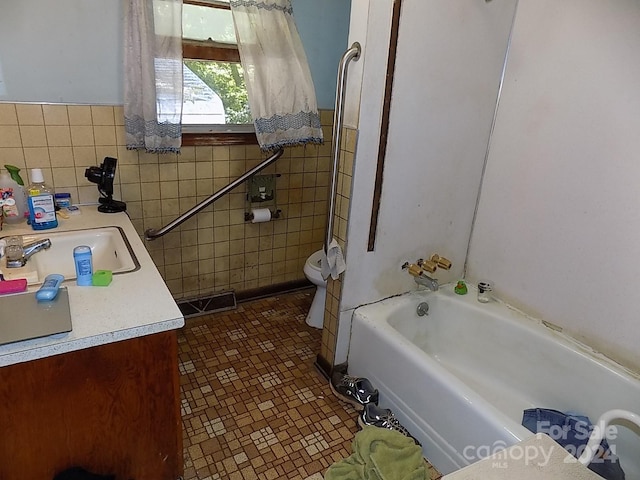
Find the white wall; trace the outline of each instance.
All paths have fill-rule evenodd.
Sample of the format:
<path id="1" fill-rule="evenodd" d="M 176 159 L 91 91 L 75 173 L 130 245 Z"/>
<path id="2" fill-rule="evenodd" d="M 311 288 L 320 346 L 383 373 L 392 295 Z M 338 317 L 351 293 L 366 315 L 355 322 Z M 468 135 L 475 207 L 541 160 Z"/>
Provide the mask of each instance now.
<path id="1" fill-rule="evenodd" d="M 500 295 L 529 312 L 563 327 L 568 333 L 638 371 L 640 367 L 640 299 L 638 277 L 640 249 L 640 3 L 636 0 L 605 2 L 598 0 L 519 0 L 511 50 L 470 250 L 468 276 L 492 278 Z"/>
<path id="2" fill-rule="evenodd" d="M 375 251 L 367 252 L 367 246 L 380 127 L 380 119 L 388 50 L 392 0 L 369 2 L 353 0 L 351 21 L 365 16 L 369 24 L 363 58 L 363 76 L 354 75 L 348 80 L 362 85 L 359 107 L 359 136 L 356 154 L 347 247 L 347 271 L 344 276 L 342 308 L 347 309 L 415 288 L 415 283 L 400 267 L 405 260 L 413 261 L 436 252 L 451 259 L 455 265 L 451 272 L 438 272 L 437 277 L 443 282 L 454 280 L 462 274 L 479 183 L 488 140 L 515 1 L 486 3 L 474 0 L 441 1 L 407 0 L 403 2 L 381 208 Z M 355 10 L 367 7 L 366 16 Z M 353 112 L 347 109 L 348 122 Z M 349 41 L 361 40 L 352 36 Z"/>
<path id="3" fill-rule="evenodd" d="M 385 82 L 385 78 L 393 1 L 381 2 L 377 0 L 352 0 L 349 35 L 349 47 L 355 42 L 361 43 L 362 50 L 359 59 L 350 63 L 348 69 L 347 86 L 345 94 L 344 124 L 351 128 L 360 128 L 353 176 L 351 211 L 358 213 L 350 215 L 349 223 L 348 244 L 345 253 L 349 264 L 348 269 L 358 272 L 360 265 L 356 264 L 355 258 L 361 256 L 361 252 L 356 251 L 356 244 L 361 249 L 366 243 L 366 237 L 371 201 L 375 176 L 376 153 L 378 148 Z M 334 362 L 337 364 L 346 362 L 349 347 L 352 309 L 350 305 L 345 308 L 345 301 L 353 287 L 354 280 L 347 282 L 348 277 L 344 276 L 345 285 L 343 289 L 345 296 L 342 300 Z M 353 264 L 349 259 L 350 254 L 354 259 Z M 352 275 L 350 279 L 358 279 Z"/>
<path id="4" fill-rule="evenodd" d="M 383 101 L 393 1 L 352 0 L 350 42 L 363 42 L 363 57 L 350 68 L 344 124 L 360 129 L 355 159 L 346 252 L 348 269 L 344 274 L 339 328 L 336 349 L 336 364 L 347 360 L 352 310 L 357 306 L 417 288 L 411 277 L 399 267 L 406 261 L 414 262 L 437 252 L 453 261 L 454 267 L 450 272 L 440 271 L 435 276 L 443 283 L 454 280 L 462 275 L 472 221 L 506 48 L 516 2 L 512 0 L 488 3 L 471 0 L 442 1 L 403 0 L 381 205 L 375 250 L 367 252 Z"/>

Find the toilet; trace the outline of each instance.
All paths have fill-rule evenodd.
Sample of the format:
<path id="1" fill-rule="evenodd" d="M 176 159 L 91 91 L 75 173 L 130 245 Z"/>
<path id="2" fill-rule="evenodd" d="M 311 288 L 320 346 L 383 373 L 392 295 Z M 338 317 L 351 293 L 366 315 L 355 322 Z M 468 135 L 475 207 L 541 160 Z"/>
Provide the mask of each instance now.
<path id="1" fill-rule="evenodd" d="M 327 282 L 323 278 L 321 274 L 321 261 L 323 254 L 323 250 L 318 250 L 309 256 L 305 263 L 304 270 L 304 274 L 308 280 L 317 286 L 315 295 L 312 302 L 309 312 L 306 318 L 306 322 L 309 326 L 322 329 L 323 325 L 324 313 L 326 294 L 326 288 Z"/>

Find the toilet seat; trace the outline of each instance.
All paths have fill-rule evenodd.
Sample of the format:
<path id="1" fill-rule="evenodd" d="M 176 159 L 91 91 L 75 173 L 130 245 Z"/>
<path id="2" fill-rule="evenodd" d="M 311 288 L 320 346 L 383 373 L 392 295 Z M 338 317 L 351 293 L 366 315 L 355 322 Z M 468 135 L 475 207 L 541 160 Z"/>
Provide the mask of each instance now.
<path id="1" fill-rule="evenodd" d="M 304 272 L 307 277 L 310 281 L 316 285 L 326 285 L 326 280 L 323 279 L 321 275 L 321 266 L 320 266 L 323 253 L 323 250 L 318 250 L 310 255 L 306 261 L 304 268 Z"/>

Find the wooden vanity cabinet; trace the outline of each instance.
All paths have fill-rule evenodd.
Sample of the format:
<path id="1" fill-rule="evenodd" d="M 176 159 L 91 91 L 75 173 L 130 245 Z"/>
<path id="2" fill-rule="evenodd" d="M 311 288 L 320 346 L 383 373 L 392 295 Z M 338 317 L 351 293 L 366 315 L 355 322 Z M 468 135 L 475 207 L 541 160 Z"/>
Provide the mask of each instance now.
<path id="1" fill-rule="evenodd" d="M 117 480 L 174 480 L 183 475 L 181 418 L 176 331 L 168 331 L 94 347 L 0 368 L 0 480 L 27 479 L 50 480 L 60 471 L 78 465 L 95 473 L 116 475 Z"/>

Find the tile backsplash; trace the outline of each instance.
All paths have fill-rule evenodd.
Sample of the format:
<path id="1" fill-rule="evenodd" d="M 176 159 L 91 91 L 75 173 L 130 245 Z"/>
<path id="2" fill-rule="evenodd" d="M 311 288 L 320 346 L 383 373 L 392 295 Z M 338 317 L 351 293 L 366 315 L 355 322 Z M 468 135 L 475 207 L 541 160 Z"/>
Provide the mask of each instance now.
<path id="1" fill-rule="evenodd" d="M 241 175 L 265 158 L 257 146 L 209 146 L 183 147 L 180 154 L 161 155 L 126 150 L 122 106 L 0 103 L 0 165 L 11 164 L 18 166 L 26 183 L 28 168 L 42 168 L 46 182 L 54 186 L 56 192 L 70 192 L 74 203 L 97 203 L 98 189 L 83 176 L 87 167 L 100 164 L 105 156 L 118 158 L 114 198 L 126 201 L 128 213 L 141 237 L 147 228 L 159 228 Z M 288 148 L 283 156 L 260 174 L 281 174 L 276 180 L 277 204 L 282 216 L 269 222 L 253 224 L 244 220 L 246 205 L 246 184 L 241 185 L 182 225 L 158 240 L 144 242 L 175 298 L 190 298 L 230 289 L 240 291 L 304 279 L 303 267 L 307 257 L 323 245 L 330 174 L 330 154 L 332 111 L 320 111 L 325 140 L 325 145 Z"/>

